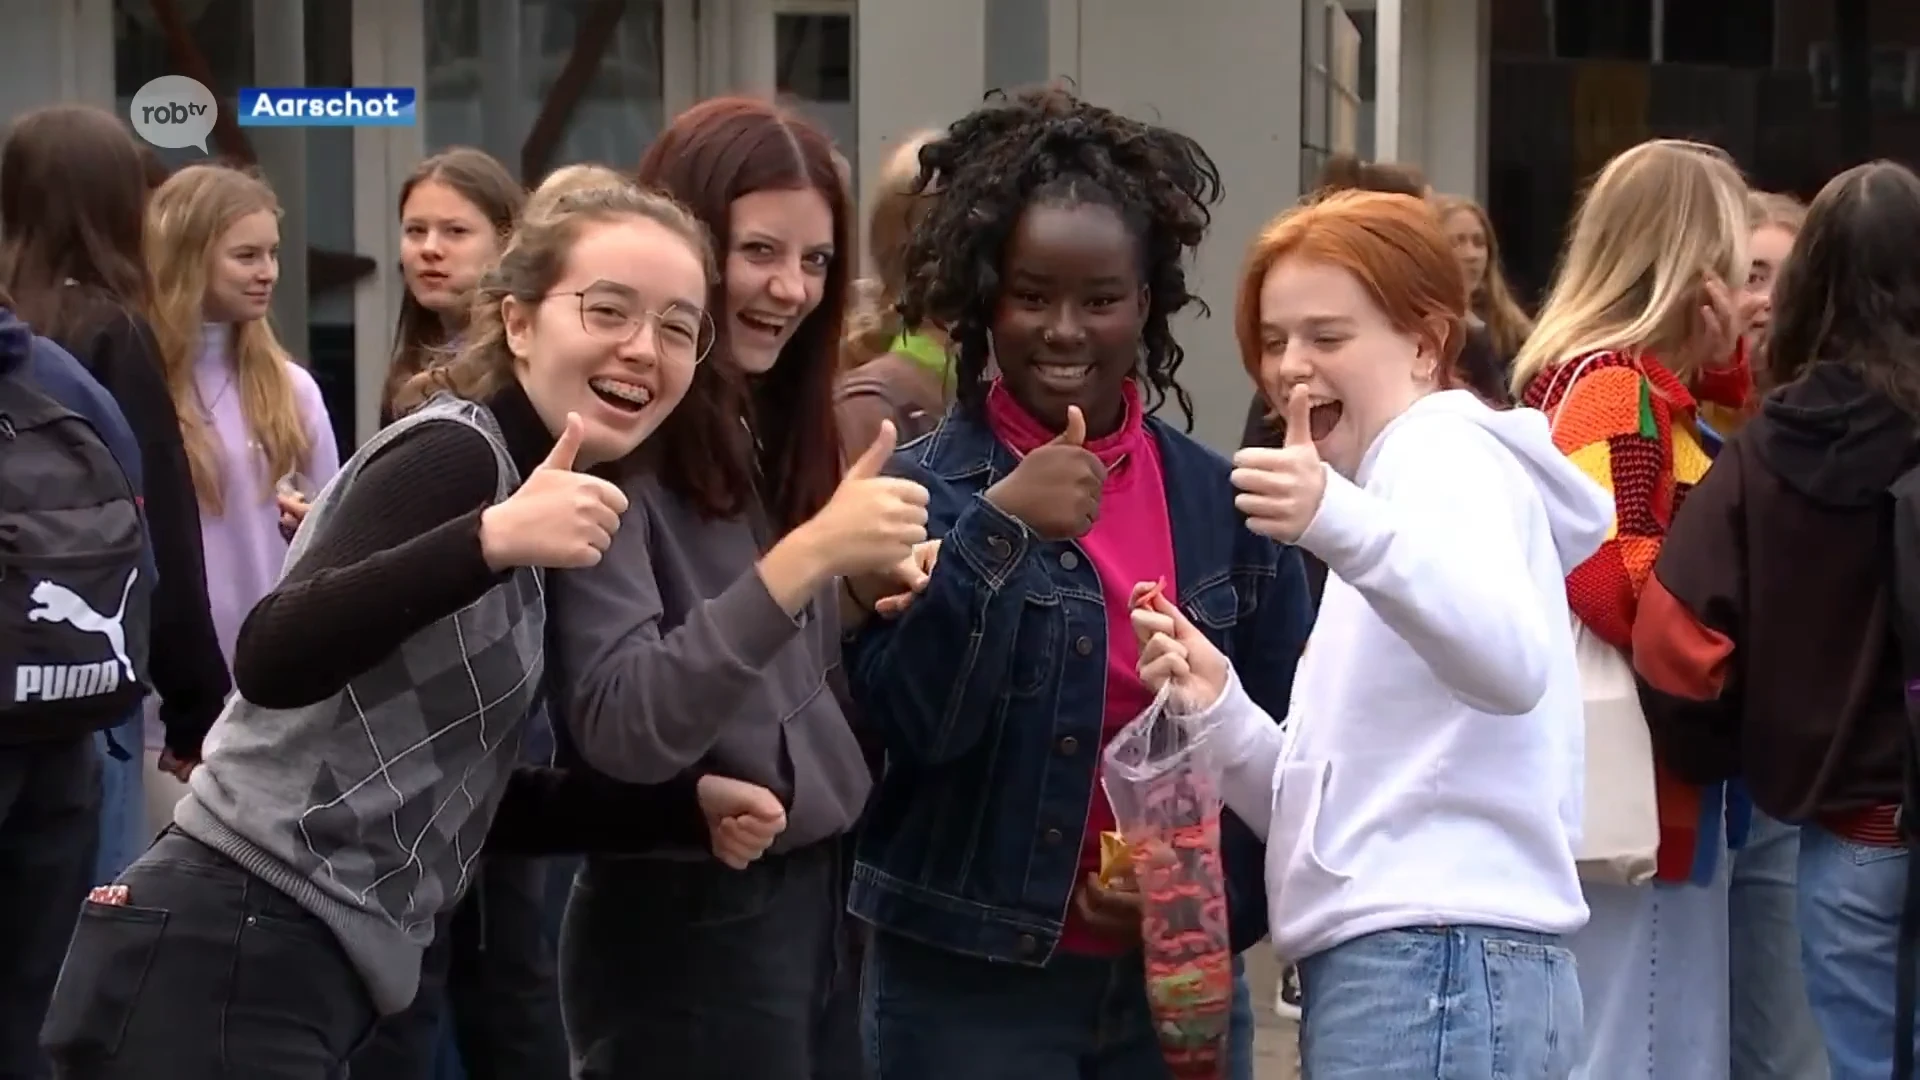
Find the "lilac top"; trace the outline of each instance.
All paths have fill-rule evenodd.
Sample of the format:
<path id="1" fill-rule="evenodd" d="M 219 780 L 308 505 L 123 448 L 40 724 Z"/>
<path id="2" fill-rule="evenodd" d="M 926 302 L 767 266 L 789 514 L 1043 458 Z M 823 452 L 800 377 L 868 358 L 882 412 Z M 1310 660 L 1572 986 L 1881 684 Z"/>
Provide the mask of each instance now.
<path id="1" fill-rule="evenodd" d="M 202 535 L 211 612 L 224 658 L 231 669 L 237 635 L 252 606 L 278 582 L 289 545 L 279 530 L 279 513 L 274 493 L 279 476 L 268 476 L 266 462 L 246 423 L 230 356 L 231 326 L 211 323 L 205 327 L 201 354 L 195 372 L 199 399 L 212 427 L 222 485 L 222 513 L 216 517 L 201 505 Z M 321 393 L 310 373 L 299 364 L 287 363 L 291 384 L 311 447 L 301 470 L 316 490 L 330 481 L 340 467 L 339 452 Z M 149 709 L 145 738 L 149 749 L 163 746 L 161 729 Z"/>

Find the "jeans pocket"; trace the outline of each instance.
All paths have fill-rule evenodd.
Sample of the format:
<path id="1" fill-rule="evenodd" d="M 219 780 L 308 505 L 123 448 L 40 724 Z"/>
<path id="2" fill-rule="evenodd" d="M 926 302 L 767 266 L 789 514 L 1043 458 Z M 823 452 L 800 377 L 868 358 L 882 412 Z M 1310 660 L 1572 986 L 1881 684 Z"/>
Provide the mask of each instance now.
<path id="1" fill-rule="evenodd" d="M 1836 835 L 1835 840 L 1856 866 L 1865 866 L 1908 855 L 1908 849 L 1903 845 L 1878 845 L 1862 844 Z"/>
<path id="2" fill-rule="evenodd" d="M 1584 1020 L 1575 959 L 1569 949 L 1537 941 L 1492 937 L 1482 941 L 1488 990 L 1490 1050 L 1493 1080 L 1563 1080 L 1573 1074 L 1584 1033 Z"/>
<path id="3" fill-rule="evenodd" d="M 595 913 L 595 921 L 639 917 L 659 927 L 714 928 L 747 922 L 764 914 L 773 905 L 785 881 L 788 858 L 776 857 L 759 861 L 743 870 L 735 870 L 713 860 L 682 862 L 624 860 L 620 865 L 587 874 L 576 880 L 574 902 Z M 641 878 L 640 869 L 652 871 Z"/>
<path id="4" fill-rule="evenodd" d="M 166 910 L 122 905 L 107 905 L 85 902 L 42 1028 L 41 1043 L 54 1057 L 110 1057 L 118 1052 L 170 917 Z"/>

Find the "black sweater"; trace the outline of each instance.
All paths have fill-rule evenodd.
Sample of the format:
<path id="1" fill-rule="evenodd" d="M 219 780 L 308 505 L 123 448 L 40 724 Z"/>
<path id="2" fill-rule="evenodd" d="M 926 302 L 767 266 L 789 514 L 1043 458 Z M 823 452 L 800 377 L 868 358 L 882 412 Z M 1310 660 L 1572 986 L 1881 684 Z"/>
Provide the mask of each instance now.
<path id="1" fill-rule="evenodd" d="M 493 500 L 497 476 L 494 454 L 482 436 L 462 424 L 434 423 L 418 427 L 386 447 L 367 463 L 332 520 L 336 527 L 314 541 L 282 582 L 250 611 L 237 640 L 234 674 L 241 693 L 252 703 L 272 708 L 297 707 L 327 698 L 430 623 L 469 605 L 506 578 L 487 569 L 479 542 L 480 514 Z M 641 854 L 669 848 L 691 850 L 707 847 L 707 830 L 696 800 L 697 773 L 654 786 L 626 785 L 584 770 L 520 767 L 513 772 L 487 840 L 488 852 L 531 854 L 574 852 Z M 525 476 L 550 452 L 554 440 L 517 384 L 488 402 L 504 433 L 510 455 Z M 556 737 L 564 739 L 565 725 L 555 720 Z"/>
<path id="2" fill-rule="evenodd" d="M 101 297 L 87 308 L 83 327 L 56 338 L 117 401 L 140 447 L 144 480 L 143 504 L 158 577 L 152 603 L 149 666 L 168 749 L 183 759 L 198 759 L 202 739 L 220 712 L 232 686 L 210 613 L 199 509 L 176 411 L 162 373 L 157 342 L 146 320 Z"/>

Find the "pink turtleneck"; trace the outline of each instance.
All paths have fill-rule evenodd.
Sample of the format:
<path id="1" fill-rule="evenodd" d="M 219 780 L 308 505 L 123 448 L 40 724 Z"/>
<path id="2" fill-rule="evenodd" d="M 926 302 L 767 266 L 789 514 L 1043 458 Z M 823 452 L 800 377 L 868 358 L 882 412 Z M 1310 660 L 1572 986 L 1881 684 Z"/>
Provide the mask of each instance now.
<path id="1" fill-rule="evenodd" d="M 1153 696 L 1136 675 L 1139 651 L 1130 622 L 1130 599 L 1135 583 L 1165 580 L 1167 598 L 1174 602 L 1175 561 L 1158 444 L 1144 425 L 1144 414 L 1137 388 L 1130 382 L 1125 387 L 1125 415 L 1119 430 L 1085 445 L 1108 467 L 1098 519 L 1090 532 L 1075 543 L 1098 574 L 1107 622 L 1107 670 L 1102 716 L 1101 747 L 1151 704 Z M 987 418 L 994 436 L 1021 457 L 1058 436 L 1024 410 L 997 379 L 987 393 Z M 1095 783 L 1082 837 L 1079 882 L 1099 867 L 1099 835 L 1116 827 L 1114 814 L 1101 784 Z M 1070 904 L 1061 947 L 1075 953 L 1116 956 L 1138 943 L 1107 938 L 1089 928 Z M 1093 707 L 1091 702 L 1063 702 L 1063 707 Z M 1065 552 L 1062 563 L 1076 556 Z"/>

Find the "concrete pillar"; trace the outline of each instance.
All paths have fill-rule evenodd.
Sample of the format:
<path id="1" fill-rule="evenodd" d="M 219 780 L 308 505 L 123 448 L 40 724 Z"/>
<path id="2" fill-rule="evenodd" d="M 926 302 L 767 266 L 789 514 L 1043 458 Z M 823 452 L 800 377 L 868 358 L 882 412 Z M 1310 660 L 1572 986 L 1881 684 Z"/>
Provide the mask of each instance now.
<path id="1" fill-rule="evenodd" d="M 486 75 L 479 85 L 481 132 L 478 146 L 516 172 L 521 158 L 521 147 L 531 122 L 524 112 L 522 79 L 522 5 L 519 0 L 481 0 L 482 11 L 479 23 L 479 62 Z M 524 177 L 526 184 L 537 184 L 542 177 Z"/>
<path id="2" fill-rule="evenodd" d="M 1044 82 L 1055 73 L 1050 68 L 1050 5 L 1032 0 L 985 0 L 985 85 L 987 89 L 1012 89 Z"/>
<path id="3" fill-rule="evenodd" d="M 1384 163 L 1404 160 L 1403 110 L 1407 97 L 1404 81 L 1405 26 L 1406 0 L 1378 0 L 1375 9 L 1375 34 L 1374 43 L 1376 76 L 1374 158 Z M 1430 0 L 1415 0 L 1417 4 Z"/>
<path id="4" fill-rule="evenodd" d="M 1467 195 L 1484 201 L 1486 193 L 1486 121 L 1491 29 L 1490 0 L 1377 0 L 1376 15 L 1375 160 L 1407 162 L 1421 167 L 1438 192 Z"/>
<path id="5" fill-rule="evenodd" d="M 1484 202 L 1487 195 L 1487 122 L 1490 63 L 1491 13 L 1489 0 L 1423 0 L 1429 9 L 1424 20 L 1420 93 L 1422 143 L 1420 161 L 1437 191 L 1470 196 Z"/>
<path id="6" fill-rule="evenodd" d="M 282 205 L 280 278 L 274 294 L 272 316 L 276 333 L 289 352 L 304 364 L 309 350 L 309 318 L 306 131 L 296 128 L 252 128 L 247 131 L 263 174 L 274 189 Z M 303 5 L 279 0 L 253 0 L 255 80 L 262 86 L 300 86 L 306 84 L 306 58 Z"/>
<path id="7" fill-rule="evenodd" d="M 112 0 L 70 0 L 64 3 L 29 4 L 9 14 L 10 31 L 0 35 L 0 126 L 33 109 L 61 102 L 82 102 L 110 109 L 114 108 Z"/>
<path id="8" fill-rule="evenodd" d="M 776 5 L 770 0 L 735 0 L 730 35 L 733 89 L 737 92 L 757 96 L 771 96 L 777 91 Z"/>
<path id="9" fill-rule="evenodd" d="M 1195 400 L 1195 436 L 1225 452 L 1237 448 L 1253 384 L 1240 364 L 1232 324 L 1237 278 L 1249 241 L 1270 218 L 1293 203 L 1300 195 L 1303 0 L 1210 0 L 1205 6 L 1170 4 L 1162 0 L 1082 0 L 1070 47 L 1078 57 L 1077 70 L 1067 70 L 1091 99 L 1141 118 L 1150 118 L 1196 138 L 1221 169 L 1226 197 L 1215 210 L 1211 233 L 1189 275 L 1189 287 L 1211 307 L 1211 319 L 1189 312 L 1173 328 L 1187 353 L 1179 378 Z M 1054 0 L 1052 30 L 1056 63 L 1067 53 L 1059 7 L 1068 0 Z M 1180 42 L 1183 52 L 1207 58 L 1204 64 L 1168 64 L 1168 42 Z M 1164 407 L 1161 416 L 1178 423 L 1178 411 Z"/>
<path id="10" fill-rule="evenodd" d="M 376 273 L 359 282 L 354 291 L 355 363 L 355 445 L 377 431 L 379 400 L 384 384 L 403 285 L 399 269 L 398 193 L 405 178 L 425 155 L 425 129 L 418 123 L 410 127 L 366 127 L 353 129 L 354 177 L 353 206 L 354 250 L 376 259 Z M 353 80 L 359 86 L 426 86 L 424 6 L 417 0 L 352 0 Z"/>
<path id="11" fill-rule="evenodd" d="M 921 128 L 944 125 L 978 105 L 986 88 L 986 0 L 871 0 L 860 5 L 856 21 L 856 87 L 862 203 L 871 195 L 879 171 L 901 140 Z"/>

